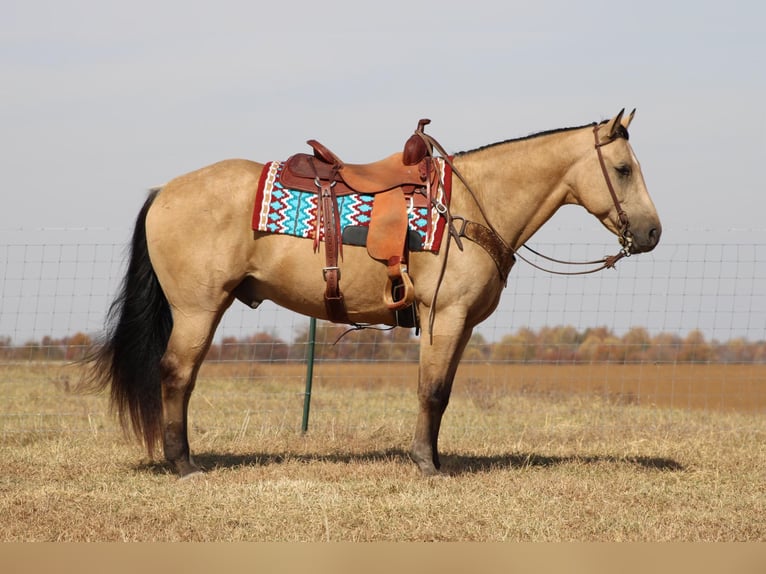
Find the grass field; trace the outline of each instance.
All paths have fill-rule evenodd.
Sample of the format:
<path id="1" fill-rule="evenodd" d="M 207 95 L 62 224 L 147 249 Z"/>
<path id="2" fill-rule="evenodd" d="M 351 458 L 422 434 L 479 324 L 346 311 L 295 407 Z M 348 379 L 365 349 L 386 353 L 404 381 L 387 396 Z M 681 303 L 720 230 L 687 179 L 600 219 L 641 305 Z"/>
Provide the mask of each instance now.
<path id="1" fill-rule="evenodd" d="M 466 364 L 461 368 L 440 439 L 447 478 L 422 478 L 407 456 L 416 410 L 414 365 L 317 365 L 309 434 L 300 434 L 303 387 L 302 365 L 206 365 L 191 403 L 192 447 L 206 474 L 180 482 L 160 462 L 148 460 L 139 445 L 124 438 L 108 414 L 104 396 L 80 396 L 70 391 L 77 372 L 57 365 L 0 365 L 0 540 L 5 541 L 207 541 L 230 540 L 281 541 L 507 541 L 745 541 L 766 541 L 766 375 L 763 367 L 642 365 L 618 366 L 504 367 Z"/>

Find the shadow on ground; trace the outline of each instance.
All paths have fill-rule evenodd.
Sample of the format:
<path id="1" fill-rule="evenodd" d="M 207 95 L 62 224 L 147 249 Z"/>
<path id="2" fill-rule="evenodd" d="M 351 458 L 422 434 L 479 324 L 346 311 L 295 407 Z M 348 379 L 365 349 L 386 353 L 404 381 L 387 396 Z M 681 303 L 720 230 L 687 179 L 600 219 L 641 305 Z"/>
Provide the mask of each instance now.
<path id="1" fill-rule="evenodd" d="M 586 455 L 556 456 L 531 453 L 515 453 L 486 456 L 441 455 L 443 474 L 454 476 L 479 473 L 505 469 L 542 468 L 571 464 L 623 464 L 632 465 L 646 470 L 679 472 L 684 470 L 683 465 L 672 459 L 660 457 L 640 456 Z M 407 452 L 401 449 L 393 448 L 381 451 L 358 453 L 304 454 L 291 455 L 247 453 L 243 454 L 227 454 L 205 453 L 194 455 L 194 461 L 204 471 L 250 467 L 263 467 L 283 463 L 288 460 L 302 462 L 320 462 L 334 464 L 389 462 L 414 465 Z M 147 471 L 159 474 L 166 474 L 171 472 L 169 465 L 161 462 L 152 462 L 138 465 L 134 468 L 141 473 Z"/>

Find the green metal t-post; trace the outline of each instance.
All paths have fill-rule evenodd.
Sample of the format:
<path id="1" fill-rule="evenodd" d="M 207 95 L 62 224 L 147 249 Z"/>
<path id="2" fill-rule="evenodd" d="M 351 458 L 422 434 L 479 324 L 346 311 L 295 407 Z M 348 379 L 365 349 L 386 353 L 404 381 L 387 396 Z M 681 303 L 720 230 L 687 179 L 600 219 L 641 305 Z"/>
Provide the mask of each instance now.
<path id="1" fill-rule="evenodd" d="M 316 327 L 316 318 L 312 317 L 310 321 L 308 341 L 307 352 L 307 365 L 302 423 L 302 433 L 306 433 L 308 429 L 308 425 L 310 406 L 315 351 Z"/>

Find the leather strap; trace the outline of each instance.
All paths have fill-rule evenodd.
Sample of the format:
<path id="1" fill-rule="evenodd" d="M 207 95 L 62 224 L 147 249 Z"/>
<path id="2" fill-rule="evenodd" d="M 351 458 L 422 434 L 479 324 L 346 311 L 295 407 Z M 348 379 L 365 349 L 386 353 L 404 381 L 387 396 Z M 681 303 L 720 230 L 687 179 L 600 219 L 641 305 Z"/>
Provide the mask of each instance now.
<path id="1" fill-rule="evenodd" d="M 621 226 L 620 231 L 620 239 L 629 242 L 628 239 L 630 233 L 629 229 L 630 225 L 627 213 L 623 210 L 614 188 L 602 154 L 601 147 L 613 142 L 615 139 L 609 139 L 604 142 L 599 142 L 598 131 L 598 124 L 594 124 L 593 131 L 595 142 L 595 148 L 597 152 L 598 160 L 610 194 L 616 209 Z"/>
<path id="2" fill-rule="evenodd" d="M 511 269 L 515 263 L 515 255 L 513 249 L 506 244 L 499 235 L 488 227 L 476 222 L 467 220 L 463 220 L 462 228 L 457 231 L 457 240 L 463 236 L 483 248 L 495 263 L 502 281 L 505 284 Z M 462 218 L 453 217 L 454 221 Z"/>
<path id="3" fill-rule="evenodd" d="M 326 285 L 324 297 L 326 312 L 330 321 L 338 323 L 350 323 L 342 292 L 339 285 L 340 279 L 339 254 L 342 258 L 341 234 L 337 198 L 334 191 L 335 181 L 335 172 L 328 181 L 322 181 L 317 177 L 315 181 L 318 192 L 316 225 L 314 239 L 314 251 L 318 251 L 320 235 L 320 225 L 324 235 L 326 265 L 323 269 L 323 275 Z"/>

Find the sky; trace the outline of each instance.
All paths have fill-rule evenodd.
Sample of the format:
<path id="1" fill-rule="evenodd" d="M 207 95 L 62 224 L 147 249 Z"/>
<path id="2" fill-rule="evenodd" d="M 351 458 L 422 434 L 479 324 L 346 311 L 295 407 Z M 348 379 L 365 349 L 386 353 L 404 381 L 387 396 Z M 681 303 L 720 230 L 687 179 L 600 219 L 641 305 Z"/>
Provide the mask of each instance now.
<path id="1" fill-rule="evenodd" d="M 511 0 L 362 2 L 333 0 L 292 2 L 137 0 L 131 2 L 4 0 L 0 28 L 0 234 L 57 229 L 97 229 L 118 240 L 126 239 L 148 188 L 221 159 L 239 156 L 263 162 L 306 150 L 305 140 L 315 137 L 350 162 L 371 162 L 399 149 L 422 116 L 433 120 L 428 129 L 451 153 L 548 129 L 584 124 L 612 117 L 622 108 L 638 108 L 630 138 L 663 223 L 664 244 L 731 240 L 763 241 L 766 236 L 764 183 L 766 108 L 766 4 L 754 0 L 722 2 L 518 1 Z M 542 241 L 612 241 L 607 232 L 582 210 L 564 208 L 539 234 Z"/>

